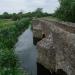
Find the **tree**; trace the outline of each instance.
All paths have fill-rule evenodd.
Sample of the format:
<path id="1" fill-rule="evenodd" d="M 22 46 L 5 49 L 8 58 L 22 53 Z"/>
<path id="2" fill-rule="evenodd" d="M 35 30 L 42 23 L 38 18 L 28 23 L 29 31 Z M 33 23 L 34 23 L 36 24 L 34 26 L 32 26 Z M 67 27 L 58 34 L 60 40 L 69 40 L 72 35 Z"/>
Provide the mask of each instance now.
<path id="1" fill-rule="evenodd" d="M 55 13 L 57 17 L 65 21 L 68 21 L 75 22 L 75 0 L 59 0 L 60 6 L 56 11 Z"/>
<path id="2" fill-rule="evenodd" d="M 16 21 L 17 19 L 18 21 L 19 17 L 16 13 L 13 13 L 12 16 L 12 20 Z"/>
<path id="3" fill-rule="evenodd" d="M 35 12 L 42 13 L 42 10 L 44 9 L 40 8 L 37 8 Z"/>
<path id="4" fill-rule="evenodd" d="M 2 16 L 3 17 L 1 18 L 8 19 L 12 16 L 9 14 L 8 13 L 8 12 L 4 12 Z"/>
<path id="5" fill-rule="evenodd" d="M 17 15 L 19 20 L 20 19 L 23 18 L 23 12 L 19 12 Z"/>
<path id="6" fill-rule="evenodd" d="M 34 17 L 42 17 L 43 13 L 42 9 L 43 10 L 42 8 L 38 8 L 32 13 L 36 16 Z"/>

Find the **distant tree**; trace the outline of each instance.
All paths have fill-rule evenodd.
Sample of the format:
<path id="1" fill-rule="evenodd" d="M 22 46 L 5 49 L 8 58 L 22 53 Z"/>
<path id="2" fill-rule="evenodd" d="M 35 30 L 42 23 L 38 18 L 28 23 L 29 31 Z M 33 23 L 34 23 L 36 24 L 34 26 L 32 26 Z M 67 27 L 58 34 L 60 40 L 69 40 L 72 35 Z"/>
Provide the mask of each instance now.
<path id="1" fill-rule="evenodd" d="M 8 19 L 12 16 L 9 14 L 8 13 L 8 12 L 4 12 L 2 16 L 3 17 L 1 18 Z"/>
<path id="2" fill-rule="evenodd" d="M 19 12 L 17 15 L 19 20 L 20 19 L 23 18 L 23 12 Z"/>
<path id="3" fill-rule="evenodd" d="M 63 20 L 68 21 L 75 22 L 75 0 L 59 0 L 60 6 L 56 11 L 55 13 L 57 17 Z"/>
<path id="4" fill-rule="evenodd" d="M 42 17 L 43 13 L 43 9 L 41 8 L 37 8 L 33 13 L 34 16 L 35 14 L 35 17 Z"/>
<path id="5" fill-rule="evenodd" d="M 33 12 L 32 13 L 33 17 L 40 17 L 38 18 L 43 17 L 51 16 L 52 15 L 46 12 L 43 12 L 43 8 L 38 8 Z"/>
<path id="6" fill-rule="evenodd" d="M 35 12 L 42 13 L 43 11 L 43 9 L 41 8 L 37 8 L 35 11 Z"/>
<path id="7" fill-rule="evenodd" d="M 0 19 L 3 19 L 3 15 L 0 15 Z"/>
<path id="8" fill-rule="evenodd" d="M 18 14 L 23 14 L 23 12 L 19 12 Z"/>
<path id="9" fill-rule="evenodd" d="M 17 19 L 18 21 L 19 17 L 16 13 L 13 13 L 12 16 L 12 20 L 16 21 Z"/>
<path id="10" fill-rule="evenodd" d="M 30 12 L 26 13 L 22 16 L 25 17 L 32 18 L 33 14 Z"/>

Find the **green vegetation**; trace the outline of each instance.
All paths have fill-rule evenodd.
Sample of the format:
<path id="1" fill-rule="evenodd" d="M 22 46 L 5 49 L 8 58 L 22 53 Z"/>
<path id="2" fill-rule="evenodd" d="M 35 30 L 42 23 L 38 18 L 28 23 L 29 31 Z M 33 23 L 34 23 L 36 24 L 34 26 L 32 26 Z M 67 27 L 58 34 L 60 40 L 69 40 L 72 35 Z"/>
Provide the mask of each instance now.
<path id="1" fill-rule="evenodd" d="M 55 13 L 56 17 L 62 20 L 66 21 L 75 22 L 75 0 L 59 0 L 60 6 L 56 11 Z"/>
<path id="2" fill-rule="evenodd" d="M 52 20 L 51 19 L 55 20 L 54 19 L 54 18 L 50 16 L 53 16 L 58 17 L 56 18 L 55 19 L 56 21 L 57 19 L 57 18 L 62 19 L 60 20 L 75 22 L 75 0 L 59 0 L 60 6 L 56 11 L 55 14 L 51 14 L 45 13 L 43 12 L 42 8 L 37 8 L 35 11 L 26 13 L 20 12 L 16 14 L 17 13 L 10 14 L 6 12 L 5 12 L 1 15 L 0 16 L 0 75 L 27 75 L 26 72 L 25 72 L 21 69 L 19 67 L 16 55 L 14 53 L 14 48 L 13 48 L 15 44 L 17 41 L 18 36 L 24 31 L 28 28 L 29 24 L 31 24 L 31 20 L 34 18 L 41 18 L 45 19 L 46 16 L 46 20 L 48 19 Z"/>
<path id="3" fill-rule="evenodd" d="M 0 19 L 0 29 L 3 28 L 9 27 L 13 25 L 12 24 L 16 21 L 12 21 L 11 19 Z"/>
<path id="4" fill-rule="evenodd" d="M 21 20 L 13 21 L 9 19 L 8 21 L 8 19 L 0 20 L 0 75 L 26 75 L 22 73 L 24 72 L 21 71 L 21 69 L 19 69 L 18 62 L 17 63 L 17 58 L 14 53 L 14 49 L 13 48 L 17 40 L 17 38 L 27 27 L 28 29 L 28 27 L 30 23 L 30 19 L 28 18 L 22 18 Z"/>
<path id="5" fill-rule="evenodd" d="M 26 28 L 27 29 L 29 25 L 30 23 L 31 25 L 31 21 L 34 17 L 35 18 L 45 17 L 50 15 L 52 14 L 44 13 L 42 10 L 42 8 L 40 8 L 36 9 L 36 10 L 32 12 L 25 13 L 19 12 L 17 15 L 16 13 L 10 14 L 6 12 L 5 12 L 1 15 L 0 16 L 0 75 L 27 75 L 26 72 L 24 74 L 23 70 L 21 70 L 18 64 L 17 58 L 15 54 L 14 53 L 14 48 L 13 48 L 15 44 L 17 41 L 18 36 L 24 32 Z"/>
<path id="6" fill-rule="evenodd" d="M 17 13 L 10 14 L 6 12 L 4 12 L 1 16 L 0 14 L 0 19 L 12 19 L 14 21 L 19 20 L 25 17 L 26 18 L 31 18 L 31 20 L 34 16 L 36 18 L 41 17 L 45 17 L 50 16 L 52 15 L 45 12 L 46 13 L 44 13 L 42 8 L 37 8 L 35 11 L 26 13 L 21 12 Z"/>

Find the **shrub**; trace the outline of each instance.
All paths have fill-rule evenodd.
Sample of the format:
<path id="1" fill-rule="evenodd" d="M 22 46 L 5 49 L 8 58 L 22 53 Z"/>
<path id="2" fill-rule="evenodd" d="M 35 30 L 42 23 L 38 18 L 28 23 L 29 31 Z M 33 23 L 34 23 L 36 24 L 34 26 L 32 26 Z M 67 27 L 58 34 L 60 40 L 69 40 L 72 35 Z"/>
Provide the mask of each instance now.
<path id="1" fill-rule="evenodd" d="M 0 67 L 3 67 L 12 68 L 16 67 L 16 60 L 17 62 L 16 57 L 13 50 L 12 49 L 10 50 L 6 48 L 7 49 L 1 49 L 0 52 Z"/>

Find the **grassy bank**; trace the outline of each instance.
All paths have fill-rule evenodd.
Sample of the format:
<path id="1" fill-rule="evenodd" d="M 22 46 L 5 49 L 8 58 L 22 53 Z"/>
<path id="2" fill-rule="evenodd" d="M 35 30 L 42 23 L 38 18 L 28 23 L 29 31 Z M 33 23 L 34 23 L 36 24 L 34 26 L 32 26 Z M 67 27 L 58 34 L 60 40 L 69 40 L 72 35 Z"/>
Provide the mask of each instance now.
<path id="1" fill-rule="evenodd" d="M 4 20 L 0 20 L 0 75 L 25 75 L 21 73 L 24 73 L 20 70 L 19 72 L 17 60 L 15 55 L 14 52 L 14 48 L 13 50 L 14 45 L 16 42 L 19 35 L 26 29 L 27 29 L 30 23 L 30 19 L 26 18 L 28 19 L 23 18 L 23 19 L 17 21 L 13 21 L 10 19 L 9 21 L 8 19 Z"/>

